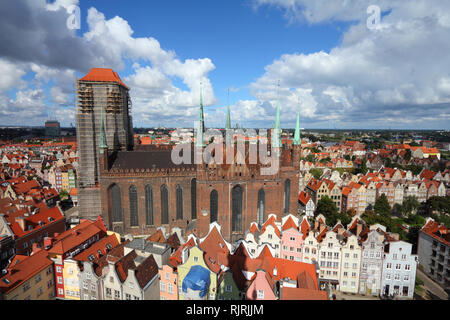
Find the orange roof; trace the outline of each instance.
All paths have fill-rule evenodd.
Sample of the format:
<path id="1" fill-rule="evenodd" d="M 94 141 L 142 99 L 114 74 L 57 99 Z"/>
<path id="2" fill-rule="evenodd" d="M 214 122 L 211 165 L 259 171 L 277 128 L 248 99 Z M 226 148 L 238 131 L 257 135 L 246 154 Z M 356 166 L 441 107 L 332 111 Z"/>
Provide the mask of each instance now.
<path id="1" fill-rule="evenodd" d="M 69 193 L 70 196 L 77 196 L 78 192 L 77 188 L 71 188 L 70 192 Z"/>
<path id="2" fill-rule="evenodd" d="M 146 239 L 146 241 L 152 242 L 156 242 L 165 243 L 166 241 L 165 237 L 161 229 L 158 229 L 157 231 Z"/>
<path id="3" fill-rule="evenodd" d="M 327 292 L 325 291 L 307 289 L 301 288 L 283 287 L 281 300 L 328 300 Z"/>
<path id="4" fill-rule="evenodd" d="M 280 238 L 280 231 L 276 225 L 275 224 L 276 220 L 275 216 L 272 215 L 263 225 L 261 230 L 261 234 L 263 234 L 265 232 L 266 228 L 268 225 L 272 225 L 274 227 L 276 235 Z"/>
<path id="5" fill-rule="evenodd" d="M 88 261 L 91 254 L 94 258 L 92 261 L 104 255 L 110 250 L 120 244 L 117 238 L 114 234 L 109 235 L 111 236 L 107 236 L 101 239 L 97 242 L 93 244 L 88 248 L 72 258 L 75 260 L 80 261 Z M 108 248 L 107 249 L 108 244 L 112 247 Z"/>
<path id="6" fill-rule="evenodd" d="M 300 229 L 302 234 L 303 234 L 303 241 L 306 238 L 310 229 L 310 226 L 306 218 L 304 217 L 300 225 Z"/>
<path id="7" fill-rule="evenodd" d="M 0 291 L 6 293 L 7 293 L 18 287 L 20 285 L 29 280 L 34 276 L 39 273 L 53 264 L 52 260 L 48 259 L 48 252 L 44 250 L 40 250 L 30 256 L 23 256 L 17 255 L 7 269 L 8 273 L 0 278 Z"/>
<path id="8" fill-rule="evenodd" d="M 87 75 L 80 79 L 81 81 L 102 82 L 114 82 L 119 84 L 128 89 L 128 88 L 122 81 L 117 73 L 111 69 L 101 68 L 92 68 Z"/>
<path id="9" fill-rule="evenodd" d="M 421 231 L 425 233 L 448 246 L 450 245 L 450 236 L 449 229 L 442 225 L 432 219 L 428 219 L 430 220 L 422 227 Z"/>
<path id="10" fill-rule="evenodd" d="M 85 241 L 98 234 L 102 237 L 106 233 L 106 229 L 101 219 L 99 219 L 94 222 L 87 220 L 82 221 L 80 224 L 73 228 L 68 230 L 61 234 L 56 237 L 56 241 L 52 248 L 49 251 L 49 253 L 62 254 L 66 253 L 85 242 Z"/>
<path id="11" fill-rule="evenodd" d="M 292 217 L 289 216 L 282 228 L 283 231 L 293 228 L 297 230 L 298 230 L 298 227 L 292 218 Z"/>
<path id="12" fill-rule="evenodd" d="M 301 191 L 299 195 L 298 200 L 299 201 L 304 205 L 306 206 L 307 204 L 310 199 L 310 195 L 309 195 L 303 191 Z"/>

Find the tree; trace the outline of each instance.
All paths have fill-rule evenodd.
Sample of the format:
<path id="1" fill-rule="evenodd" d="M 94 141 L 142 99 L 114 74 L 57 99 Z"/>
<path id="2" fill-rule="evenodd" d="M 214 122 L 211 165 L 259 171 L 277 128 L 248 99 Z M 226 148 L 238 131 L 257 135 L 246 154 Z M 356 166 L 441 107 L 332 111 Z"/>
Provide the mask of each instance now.
<path id="1" fill-rule="evenodd" d="M 312 168 L 310 171 L 310 172 L 313 176 L 316 179 L 320 179 L 321 175 L 322 177 L 323 171 L 320 169 L 316 168 Z"/>
<path id="2" fill-rule="evenodd" d="M 404 198 L 402 206 L 402 215 L 407 216 L 410 214 L 416 214 L 417 210 L 418 209 L 420 204 L 415 196 L 408 196 Z"/>
<path id="3" fill-rule="evenodd" d="M 412 156 L 411 150 L 409 149 L 407 149 L 405 154 L 404 158 L 406 161 L 410 161 L 410 160 Z"/>
<path id="4" fill-rule="evenodd" d="M 62 190 L 59 195 L 61 199 L 66 197 L 70 195 L 69 194 L 66 190 Z"/>
<path id="5" fill-rule="evenodd" d="M 306 156 L 305 160 L 309 162 L 315 163 L 316 161 L 316 157 L 312 154 L 310 154 Z"/>
<path id="6" fill-rule="evenodd" d="M 385 194 L 383 194 L 376 200 L 374 208 L 375 213 L 376 213 L 380 215 L 389 216 L 390 212 L 391 212 L 391 208 L 389 204 L 388 200 Z"/>
<path id="7" fill-rule="evenodd" d="M 367 165 L 367 161 L 368 160 L 364 159 L 363 158 L 361 166 L 360 170 L 361 168 L 361 172 L 364 176 L 366 174 L 368 170 Z"/>
<path id="8" fill-rule="evenodd" d="M 317 206 L 316 213 L 324 215 L 326 219 L 328 225 L 333 226 L 335 225 L 339 217 L 338 216 L 338 210 L 336 206 L 332 200 L 328 196 L 324 196 L 318 201 Z"/>

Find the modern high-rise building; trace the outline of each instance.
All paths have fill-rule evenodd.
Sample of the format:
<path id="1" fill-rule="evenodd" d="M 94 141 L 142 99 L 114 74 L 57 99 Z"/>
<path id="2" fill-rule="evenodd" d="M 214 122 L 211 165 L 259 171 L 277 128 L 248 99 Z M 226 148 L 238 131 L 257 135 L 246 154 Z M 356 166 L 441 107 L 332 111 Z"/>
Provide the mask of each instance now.
<path id="1" fill-rule="evenodd" d="M 59 137 L 61 132 L 60 129 L 60 124 L 58 121 L 54 120 L 47 120 L 45 124 L 45 136 L 50 137 Z"/>
<path id="2" fill-rule="evenodd" d="M 95 217 L 101 213 L 101 205 L 99 182 L 99 145 L 102 139 L 110 151 L 125 151 L 133 149 L 133 132 L 131 112 L 131 100 L 129 94 L 129 89 L 122 81 L 116 72 L 111 69 L 94 68 L 85 76 L 77 81 L 77 135 L 79 155 L 79 178 L 78 182 L 80 210 L 79 215 L 84 218 Z"/>

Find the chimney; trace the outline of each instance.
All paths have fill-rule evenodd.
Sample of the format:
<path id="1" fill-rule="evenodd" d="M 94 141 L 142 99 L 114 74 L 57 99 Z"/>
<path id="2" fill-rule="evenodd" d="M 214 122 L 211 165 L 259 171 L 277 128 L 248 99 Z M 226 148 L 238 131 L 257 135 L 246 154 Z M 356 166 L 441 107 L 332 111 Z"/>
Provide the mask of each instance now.
<path id="1" fill-rule="evenodd" d="M 52 246 L 53 242 L 53 238 L 47 237 L 45 237 L 44 240 L 43 244 L 45 249 L 49 249 Z"/>
<path id="2" fill-rule="evenodd" d="M 392 233 L 389 235 L 397 241 L 399 241 L 399 234 L 397 233 Z"/>

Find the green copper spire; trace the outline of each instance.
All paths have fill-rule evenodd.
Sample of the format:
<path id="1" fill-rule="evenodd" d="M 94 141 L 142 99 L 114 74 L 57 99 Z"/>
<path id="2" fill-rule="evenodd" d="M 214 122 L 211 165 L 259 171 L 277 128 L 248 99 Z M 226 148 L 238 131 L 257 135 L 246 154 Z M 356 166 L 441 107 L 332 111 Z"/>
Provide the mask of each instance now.
<path id="1" fill-rule="evenodd" d="M 204 115 L 203 111 L 202 92 L 202 83 L 200 83 L 200 99 L 199 116 L 198 120 L 199 124 L 198 125 L 196 137 L 196 141 L 195 146 L 202 147 L 206 146 L 205 145 L 203 133 L 204 133 Z"/>
<path id="2" fill-rule="evenodd" d="M 107 144 L 105 131 L 103 117 L 103 108 L 101 108 L 101 120 L 100 137 L 100 144 L 99 142 L 100 153 L 103 154 L 104 149 L 106 149 L 108 148 Z"/>
<path id="3" fill-rule="evenodd" d="M 281 134 L 280 115 L 280 114 L 279 93 L 277 91 L 277 105 L 276 116 L 273 133 L 272 142 L 272 147 L 277 148 L 281 148 L 282 144 L 281 143 Z M 278 80 L 278 82 L 278 90 L 279 92 L 279 87 L 280 85 Z"/>
<path id="4" fill-rule="evenodd" d="M 300 130 L 300 112 L 298 112 L 297 115 L 296 127 L 295 130 L 293 144 L 296 145 L 301 145 Z"/>
<path id="5" fill-rule="evenodd" d="M 228 87 L 228 92 L 227 109 L 226 124 L 225 128 L 226 130 L 230 130 L 231 128 L 231 119 L 230 114 L 229 97 L 229 89 Z"/>

